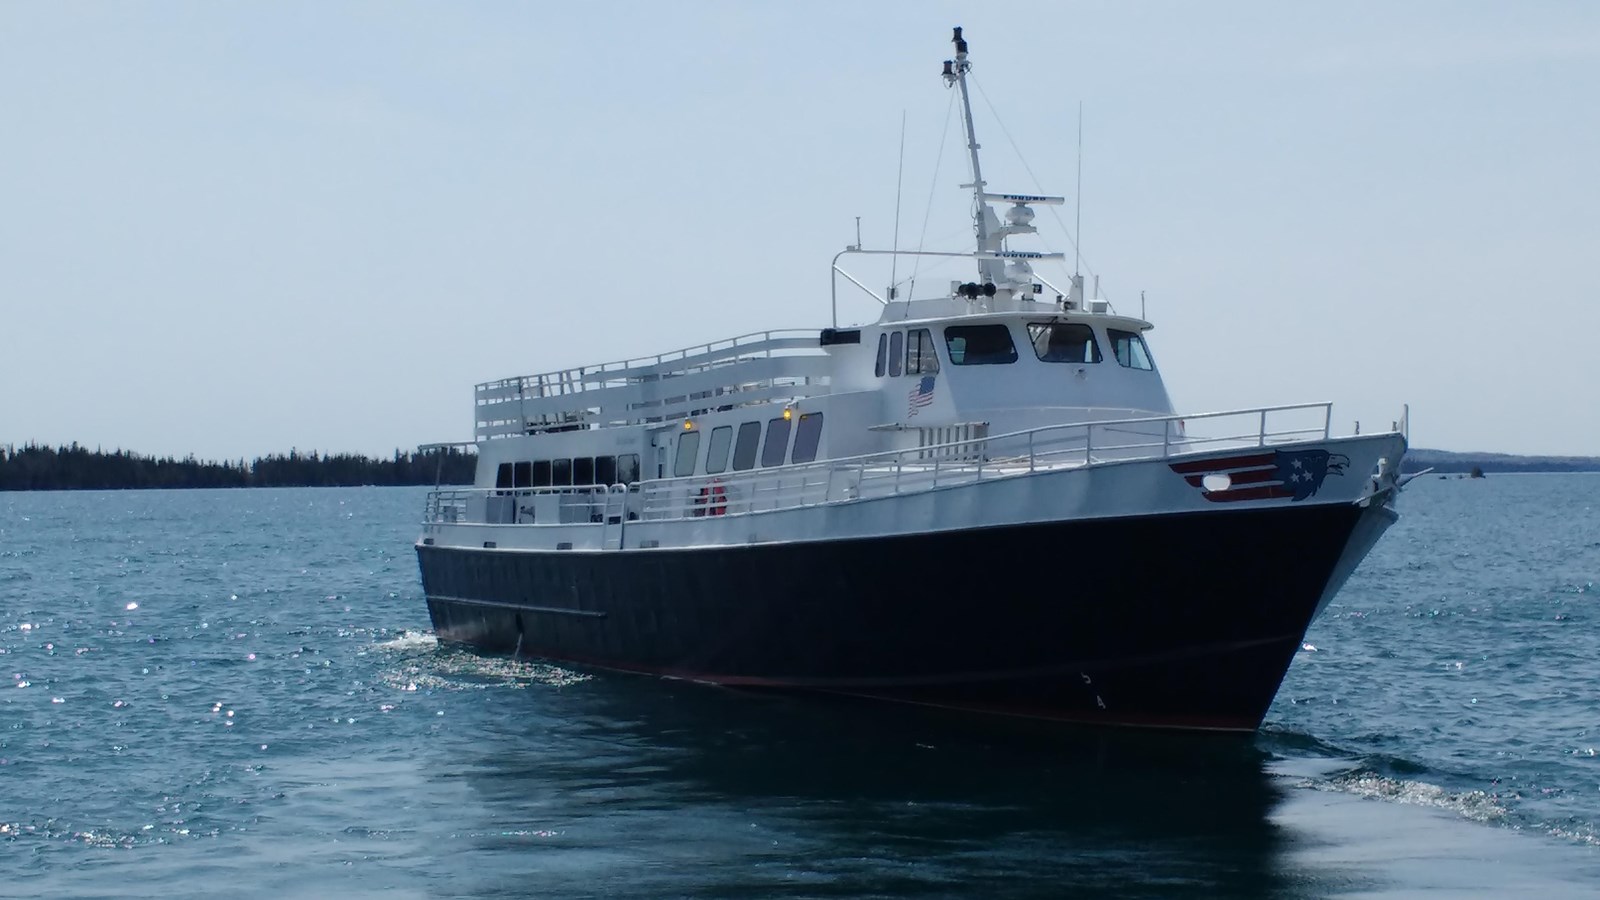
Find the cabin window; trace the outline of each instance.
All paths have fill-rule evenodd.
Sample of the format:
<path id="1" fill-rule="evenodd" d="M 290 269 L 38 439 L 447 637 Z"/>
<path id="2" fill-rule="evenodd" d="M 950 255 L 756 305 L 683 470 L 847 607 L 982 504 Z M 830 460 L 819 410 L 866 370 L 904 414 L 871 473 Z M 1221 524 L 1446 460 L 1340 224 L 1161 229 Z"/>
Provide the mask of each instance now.
<path id="1" fill-rule="evenodd" d="M 824 414 L 819 413 L 802 414 L 796 427 L 792 459 L 793 463 L 804 463 L 813 461 L 817 455 Z"/>
<path id="2" fill-rule="evenodd" d="M 515 488 L 525 488 L 530 486 L 530 478 L 531 462 L 516 462 L 513 467 L 513 482 L 512 486 Z"/>
<path id="3" fill-rule="evenodd" d="M 880 334 L 878 344 L 875 368 L 875 377 L 884 377 L 886 370 L 887 348 L 888 334 Z"/>
<path id="4" fill-rule="evenodd" d="M 738 430 L 734 453 L 733 464 L 734 470 L 741 471 L 750 469 L 754 466 L 758 444 L 760 439 L 760 422 L 746 422 L 741 424 Z"/>
<path id="5" fill-rule="evenodd" d="M 726 470 L 728 462 L 728 456 L 732 441 L 732 426 L 718 426 L 711 431 L 706 460 L 705 471 L 710 474 L 720 473 Z"/>
<path id="6" fill-rule="evenodd" d="M 917 329 L 909 332 L 907 336 L 905 374 L 936 374 L 941 370 L 931 333 L 928 329 Z"/>
<path id="7" fill-rule="evenodd" d="M 498 465 L 495 485 L 497 488 L 508 489 L 512 487 L 512 463 L 502 463 Z"/>
<path id="8" fill-rule="evenodd" d="M 617 482 L 616 475 L 616 458 L 611 456 L 604 456 L 594 458 L 594 483 L 598 485 L 604 485 L 608 486 Z"/>
<path id="9" fill-rule="evenodd" d="M 1145 343 L 1139 334 L 1115 329 L 1108 329 L 1107 334 L 1113 346 L 1113 352 L 1121 366 L 1141 370 L 1153 370 L 1154 366 Z"/>
<path id="10" fill-rule="evenodd" d="M 985 365 L 1014 363 L 1018 357 L 1009 329 L 1004 324 L 990 324 L 986 325 L 950 326 L 944 329 L 946 343 L 952 365 Z"/>
<path id="11" fill-rule="evenodd" d="M 570 486 L 572 482 L 572 461 L 568 459 L 556 459 L 551 461 L 551 485 L 556 486 Z"/>
<path id="12" fill-rule="evenodd" d="M 674 475 L 681 477 L 695 474 L 701 432 L 693 430 L 681 432 L 677 445 L 674 467 Z"/>
<path id="13" fill-rule="evenodd" d="M 892 377 L 900 376 L 902 372 L 904 333 L 896 330 L 890 335 L 888 355 L 888 374 Z"/>
<path id="14" fill-rule="evenodd" d="M 1102 358 L 1091 327 L 1081 323 L 1054 322 L 1050 323 L 1030 323 L 1027 327 L 1036 355 L 1041 361 L 1053 363 L 1098 363 Z"/>
<path id="15" fill-rule="evenodd" d="M 640 480 L 640 454 L 622 454 L 617 457 L 617 472 L 616 479 L 617 483 L 628 484 L 635 483 Z"/>
<path id="16" fill-rule="evenodd" d="M 533 487 L 549 487 L 552 483 L 552 471 L 551 460 L 537 460 L 532 463 L 529 485 Z"/>
<path id="17" fill-rule="evenodd" d="M 763 448 L 761 462 L 762 467 L 782 466 L 788 449 L 788 440 L 790 432 L 790 420 L 781 416 L 768 421 L 765 444 Z"/>
<path id="18" fill-rule="evenodd" d="M 589 457 L 573 458 L 573 484 L 578 485 L 595 485 L 595 472 L 594 459 Z"/>

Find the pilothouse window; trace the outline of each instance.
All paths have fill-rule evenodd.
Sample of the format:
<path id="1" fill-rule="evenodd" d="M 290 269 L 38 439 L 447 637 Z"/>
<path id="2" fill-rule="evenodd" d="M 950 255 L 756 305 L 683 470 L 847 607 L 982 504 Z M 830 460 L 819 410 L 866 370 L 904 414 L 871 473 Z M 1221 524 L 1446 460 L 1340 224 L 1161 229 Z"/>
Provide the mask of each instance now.
<path id="1" fill-rule="evenodd" d="M 907 337 L 905 374 L 938 374 L 940 367 L 931 332 L 927 329 L 916 329 L 909 332 Z"/>
<path id="2" fill-rule="evenodd" d="M 1016 362 L 1018 356 L 1008 328 L 1002 324 L 950 326 L 943 329 L 951 364 L 956 365 L 979 365 L 1008 364 Z"/>
<path id="3" fill-rule="evenodd" d="M 1036 355 L 1041 361 L 1055 363 L 1099 363 L 1102 358 L 1091 327 L 1083 323 L 1053 322 L 1049 323 L 1031 323 L 1027 326 Z"/>
<path id="4" fill-rule="evenodd" d="M 1141 370 L 1153 370 L 1153 363 L 1145 343 L 1139 334 L 1115 329 L 1108 329 L 1107 334 L 1113 346 L 1113 352 L 1121 366 Z"/>
<path id="5" fill-rule="evenodd" d="M 889 347 L 888 374 L 893 377 L 901 375 L 903 359 L 902 355 L 904 336 L 903 332 L 895 331 L 890 336 Z"/>

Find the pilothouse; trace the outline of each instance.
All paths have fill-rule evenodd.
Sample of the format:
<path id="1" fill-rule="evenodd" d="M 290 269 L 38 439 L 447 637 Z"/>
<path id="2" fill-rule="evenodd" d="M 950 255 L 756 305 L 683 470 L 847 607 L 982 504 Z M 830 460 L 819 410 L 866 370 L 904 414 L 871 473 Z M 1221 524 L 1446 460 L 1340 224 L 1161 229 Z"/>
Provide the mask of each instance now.
<path id="1" fill-rule="evenodd" d="M 1174 410 L 1145 336 L 1153 325 L 1085 294 L 1078 274 L 1060 291 L 1033 268 L 1065 254 L 1011 247 L 1012 239 L 1035 234 L 1035 209 L 1064 198 L 987 190 L 967 90 L 969 47 L 957 27 L 942 79 L 959 97 L 972 177 L 974 249 L 944 252 L 848 248 L 834 259 L 834 317 L 830 327 L 751 334 L 649 356 L 487 382 L 475 387 L 477 471 L 473 487 L 430 493 L 417 549 L 430 614 L 440 640 L 576 665 L 737 686 L 830 693 L 1050 720 L 1246 731 L 1258 726 L 1306 629 L 1395 517 L 1404 426 L 1387 433 L 1334 437 L 1329 403 L 1181 414 Z M 971 259 L 972 275 L 923 296 L 883 296 L 877 322 L 841 327 L 837 319 L 838 278 L 868 290 L 840 264 L 844 257 L 896 254 Z"/>

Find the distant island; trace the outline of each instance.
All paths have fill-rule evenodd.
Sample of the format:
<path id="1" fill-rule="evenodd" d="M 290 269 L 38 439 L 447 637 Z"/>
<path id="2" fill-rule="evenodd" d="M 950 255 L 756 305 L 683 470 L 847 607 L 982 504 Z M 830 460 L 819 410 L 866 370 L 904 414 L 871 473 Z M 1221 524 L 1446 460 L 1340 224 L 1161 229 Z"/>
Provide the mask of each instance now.
<path id="1" fill-rule="evenodd" d="M 1478 472 L 1478 477 L 1500 473 L 1600 472 L 1600 457 L 1564 456 L 1532 456 L 1479 452 L 1458 452 L 1421 448 L 1408 449 L 1402 465 L 1403 472 L 1415 472 L 1430 468 L 1441 474 Z"/>
<path id="2" fill-rule="evenodd" d="M 31 444 L 20 447 L 0 445 L 0 491 L 136 489 L 406 485 L 471 484 L 477 455 L 454 448 L 413 453 L 396 450 L 391 458 L 375 458 L 353 454 L 302 454 L 292 448 L 287 454 L 271 454 L 248 461 L 201 461 L 191 455 L 184 458 L 146 456 L 123 450 L 106 451 L 73 445 L 53 447 Z"/>

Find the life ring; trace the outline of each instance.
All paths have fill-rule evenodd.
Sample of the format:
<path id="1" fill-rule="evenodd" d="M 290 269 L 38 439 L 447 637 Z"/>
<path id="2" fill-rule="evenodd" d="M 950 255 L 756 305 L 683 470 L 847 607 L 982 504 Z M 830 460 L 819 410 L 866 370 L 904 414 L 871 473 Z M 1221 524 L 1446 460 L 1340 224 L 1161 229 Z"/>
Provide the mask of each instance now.
<path id="1" fill-rule="evenodd" d="M 727 505 L 726 490 L 720 480 L 714 480 L 708 484 L 702 486 L 694 500 L 694 506 L 693 515 L 697 517 L 709 515 L 720 516 L 725 514 Z"/>

